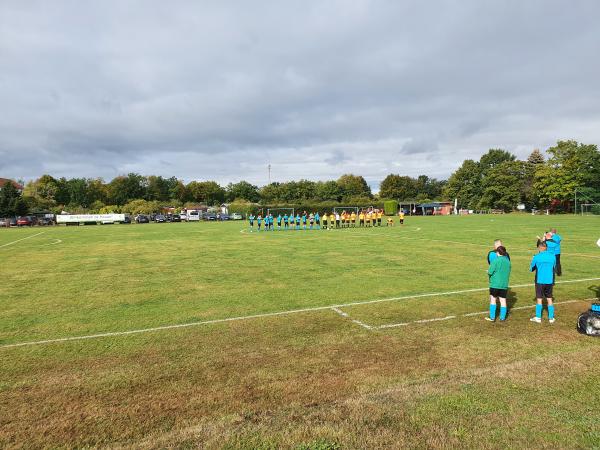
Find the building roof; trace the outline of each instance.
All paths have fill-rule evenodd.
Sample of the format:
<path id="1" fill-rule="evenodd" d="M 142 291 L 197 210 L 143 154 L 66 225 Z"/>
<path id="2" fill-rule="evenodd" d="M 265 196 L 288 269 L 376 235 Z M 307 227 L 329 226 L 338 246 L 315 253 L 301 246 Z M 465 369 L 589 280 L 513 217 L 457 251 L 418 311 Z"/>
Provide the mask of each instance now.
<path id="1" fill-rule="evenodd" d="M 450 202 L 430 202 L 432 203 L 428 203 L 418 204 L 417 207 L 426 208 L 430 208 L 448 206 L 453 204 Z"/>
<path id="2" fill-rule="evenodd" d="M 10 179 L 2 178 L 0 178 L 0 188 L 4 187 L 8 182 L 12 183 L 15 188 L 19 190 L 23 190 L 23 186 L 20 184 Z"/>

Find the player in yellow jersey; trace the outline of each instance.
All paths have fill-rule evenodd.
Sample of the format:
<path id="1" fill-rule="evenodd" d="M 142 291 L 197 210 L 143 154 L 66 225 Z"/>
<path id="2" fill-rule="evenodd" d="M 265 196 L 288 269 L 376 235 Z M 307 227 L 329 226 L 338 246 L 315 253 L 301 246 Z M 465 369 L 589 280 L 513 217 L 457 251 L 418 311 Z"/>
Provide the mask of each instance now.
<path id="1" fill-rule="evenodd" d="M 359 214 L 359 225 L 360 227 L 364 227 L 365 223 L 365 215 L 363 210 L 361 210 Z"/>
<path id="2" fill-rule="evenodd" d="M 329 228 L 330 230 L 333 229 L 335 222 L 335 216 L 333 212 L 332 212 L 329 217 Z"/>
<path id="3" fill-rule="evenodd" d="M 382 225 L 382 220 L 383 214 L 382 210 L 379 209 L 377 212 L 377 218 L 378 226 L 381 227 Z"/>
<path id="4" fill-rule="evenodd" d="M 353 211 L 350 216 L 350 223 L 351 227 L 355 227 L 356 225 L 356 213 Z"/>
<path id="5" fill-rule="evenodd" d="M 399 219 L 400 225 L 403 225 L 404 223 L 404 212 L 402 209 L 399 214 Z"/>

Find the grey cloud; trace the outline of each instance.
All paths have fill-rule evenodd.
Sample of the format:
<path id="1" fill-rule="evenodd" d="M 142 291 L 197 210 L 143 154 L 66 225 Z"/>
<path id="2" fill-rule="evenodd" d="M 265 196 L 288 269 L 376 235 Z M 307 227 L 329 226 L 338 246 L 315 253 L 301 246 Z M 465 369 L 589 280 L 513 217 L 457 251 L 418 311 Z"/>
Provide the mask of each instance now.
<path id="1" fill-rule="evenodd" d="M 189 1 L 21 2 L 8 0 L 0 6 L 0 176 L 34 178 L 47 171 L 59 176 L 100 176 L 107 178 L 129 171 L 225 182 L 245 179 L 258 184 L 266 183 L 266 165 L 272 162 L 277 179 L 333 179 L 346 172 L 360 173 L 374 184 L 391 171 L 445 177 L 467 157 L 476 158 L 490 147 L 502 147 L 524 156 L 535 147 L 543 148 L 561 137 L 600 142 L 600 86 L 597 81 L 600 34 L 595 23 L 600 7 L 596 1 L 458 2 L 421 3 L 374 1 L 262 1 L 232 5 L 218 1 L 194 2 Z"/>

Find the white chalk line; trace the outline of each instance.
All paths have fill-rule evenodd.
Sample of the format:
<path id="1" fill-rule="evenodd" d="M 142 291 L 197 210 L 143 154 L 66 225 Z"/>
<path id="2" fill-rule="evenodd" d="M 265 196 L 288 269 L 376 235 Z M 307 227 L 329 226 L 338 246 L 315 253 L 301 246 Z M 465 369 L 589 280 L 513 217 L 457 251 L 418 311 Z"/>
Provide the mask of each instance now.
<path id="1" fill-rule="evenodd" d="M 371 325 L 370 328 L 375 330 L 382 329 L 401 327 L 416 324 L 421 324 L 433 322 L 444 321 L 454 319 L 461 317 L 469 317 L 488 314 L 489 310 L 483 311 L 443 317 L 438 318 L 424 319 L 407 322 L 399 323 L 387 324 L 376 326 Z M 555 305 L 561 305 L 579 302 L 585 302 L 594 300 L 596 299 L 585 299 L 581 300 L 571 300 L 559 302 L 554 302 Z M 530 305 L 510 308 L 509 312 L 517 310 L 530 309 L 535 307 L 535 303 L 534 305 Z"/>
<path id="2" fill-rule="evenodd" d="M 43 231 L 36 234 L 25 237 L 11 242 L 1 245 L 0 244 L 0 248 L 6 247 L 22 241 L 28 239 L 38 236 L 45 233 L 45 231 Z"/>
<path id="3" fill-rule="evenodd" d="M 155 327 L 122 331 L 100 333 L 96 334 L 32 341 L 10 344 L 0 345 L 0 349 L 55 343 L 99 338 L 115 336 L 122 336 L 174 329 L 185 328 L 197 326 L 223 323 L 246 320 L 281 316 L 302 313 L 329 310 L 336 308 L 373 304 L 387 302 L 448 295 L 488 291 L 489 287 L 479 288 L 442 292 L 419 294 L 371 300 L 352 302 L 341 304 L 313 307 L 267 313 L 256 314 L 250 315 L 178 324 L 167 325 Z M 600 277 L 559 281 L 555 284 L 578 283 L 588 281 L 599 281 Z M 534 286 L 533 283 L 510 286 L 511 288 L 530 287 Z"/>
<path id="4" fill-rule="evenodd" d="M 371 329 L 372 327 L 358 320 L 350 318 L 350 316 L 346 313 L 340 309 L 336 307 L 333 307 L 332 310 L 337 313 L 341 316 L 347 318 L 352 322 L 366 329 Z"/>
<path id="5" fill-rule="evenodd" d="M 40 245 L 43 247 L 43 246 L 47 246 L 59 244 L 63 242 L 61 239 L 54 239 L 54 242 L 52 242 L 45 244 Z"/>

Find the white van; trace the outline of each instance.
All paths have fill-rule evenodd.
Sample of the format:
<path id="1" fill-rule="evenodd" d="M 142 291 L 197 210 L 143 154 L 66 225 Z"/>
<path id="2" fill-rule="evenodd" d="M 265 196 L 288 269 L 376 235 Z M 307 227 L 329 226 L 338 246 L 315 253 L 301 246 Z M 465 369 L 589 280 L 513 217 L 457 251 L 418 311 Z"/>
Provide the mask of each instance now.
<path id="1" fill-rule="evenodd" d="M 200 212 L 197 210 L 187 210 L 187 221 L 200 221 Z"/>

